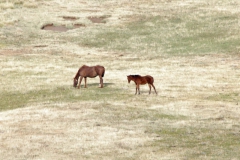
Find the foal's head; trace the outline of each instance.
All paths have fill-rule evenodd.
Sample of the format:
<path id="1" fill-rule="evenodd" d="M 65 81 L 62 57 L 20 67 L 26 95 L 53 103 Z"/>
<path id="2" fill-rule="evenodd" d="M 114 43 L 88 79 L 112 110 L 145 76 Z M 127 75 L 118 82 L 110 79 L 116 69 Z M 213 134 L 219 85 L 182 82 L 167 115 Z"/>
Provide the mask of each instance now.
<path id="1" fill-rule="evenodd" d="M 132 79 L 131 75 L 129 75 L 127 76 L 128 82 L 129 84 Z"/>
<path id="2" fill-rule="evenodd" d="M 78 83 L 78 79 L 74 78 L 73 81 L 73 87 L 75 87 L 76 88 Z"/>

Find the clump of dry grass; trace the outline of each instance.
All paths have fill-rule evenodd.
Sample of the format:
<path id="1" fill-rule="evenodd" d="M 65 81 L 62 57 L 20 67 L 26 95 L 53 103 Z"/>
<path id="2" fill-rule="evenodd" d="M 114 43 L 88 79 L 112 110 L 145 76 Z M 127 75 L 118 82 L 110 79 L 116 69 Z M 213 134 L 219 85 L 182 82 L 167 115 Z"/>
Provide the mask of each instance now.
<path id="1" fill-rule="evenodd" d="M 33 8 L 37 8 L 39 4 L 38 2 L 34 1 L 29 1 L 17 0 L 13 0 L 11 1 L 7 1 L 3 2 L 5 1 L 0 2 L 0 10 L 4 10 L 2 11 L 9 9 L 16 9 L 20 7 Z"/>
<path id="2" fill-rule="evenodd" d="M 0 7 L 2 10 L 9 9 L 13 9 L 14 8 L 14 4 L 12 3 L 2 3 L 1 2 Z"/>
<path id="3" fill-rule="evenodd" d="M 29 8 L 37 8 L 38 7 L 38 3 L 34 2 L 26 2 L 28 3 L 24 3 L 23 6 Z"/>

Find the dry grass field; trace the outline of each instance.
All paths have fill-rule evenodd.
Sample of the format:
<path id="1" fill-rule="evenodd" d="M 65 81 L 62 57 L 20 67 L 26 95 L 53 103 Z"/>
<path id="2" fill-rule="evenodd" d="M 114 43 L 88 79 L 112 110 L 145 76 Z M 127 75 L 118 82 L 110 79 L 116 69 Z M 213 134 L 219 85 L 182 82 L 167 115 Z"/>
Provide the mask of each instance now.
<path id="1" fill-rule="evenodd" d="M 0 159 L 8 160 L 37 159 L 130 159 L 182 159 L 226 159 L 237 160 L 240 156 L 240 87 L 239 83 L 240 75 L 240 2 L 236 0 L 142 0 L 133 1 L 125 0 L 120 1 L 115 0 L 0 0 L 0 136 Z M 98 64 L 105 66 L 104 88 L 98 88 L 99 78 L 88 79 L 88 88 L 76 89 L 72 87 L 72 80 L 79 67 L 85 64 L 89 66 Z M 148 85 L 141 86 L 141 95 L 135 95 L 135 86 L 133 82 L 127 83 L 128 74 L 153 75 L 158 94 L 148 95 Z"/>

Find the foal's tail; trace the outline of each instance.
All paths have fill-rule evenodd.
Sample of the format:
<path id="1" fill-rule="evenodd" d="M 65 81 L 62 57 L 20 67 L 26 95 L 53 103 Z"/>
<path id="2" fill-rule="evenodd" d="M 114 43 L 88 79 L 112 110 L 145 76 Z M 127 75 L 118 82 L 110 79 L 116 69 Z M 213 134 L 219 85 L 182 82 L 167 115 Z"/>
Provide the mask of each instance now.
<path id="1" fill-rule="evenodd" d="M 146 76 L 147 78 L 148 83 L 153 84 L 154 82 L 154 78 L 152 76 L 148 75 Z"/>
<path id="2" fill-rule="evenodd" d="M 152 85 L 154 82 L 154 78 L 152 76 L 151 81 Z"/>

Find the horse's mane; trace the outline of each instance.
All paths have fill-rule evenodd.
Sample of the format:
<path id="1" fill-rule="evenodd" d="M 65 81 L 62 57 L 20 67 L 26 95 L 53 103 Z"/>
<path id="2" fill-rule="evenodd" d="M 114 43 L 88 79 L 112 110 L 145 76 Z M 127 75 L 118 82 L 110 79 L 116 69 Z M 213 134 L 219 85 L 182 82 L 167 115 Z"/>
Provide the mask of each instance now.
<path id="1" fill-rule="evenodd" d="M 85 65 L 81 66 L 83 67 L 80 67 L 75 76 L 74 79 L 78 79 L 80 75 L 80 70 L 85 67 L 89 67 Z"/>
<path id="2" fill-rule="evenodd" d="M 80 71 L 78 71 L 75 76 L 74 79 L 78 79 L 80 75 L 79 72 Z"/>

